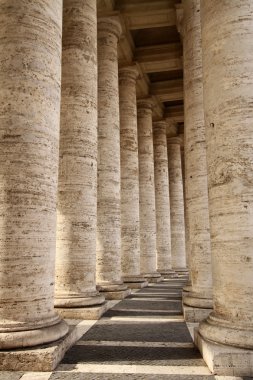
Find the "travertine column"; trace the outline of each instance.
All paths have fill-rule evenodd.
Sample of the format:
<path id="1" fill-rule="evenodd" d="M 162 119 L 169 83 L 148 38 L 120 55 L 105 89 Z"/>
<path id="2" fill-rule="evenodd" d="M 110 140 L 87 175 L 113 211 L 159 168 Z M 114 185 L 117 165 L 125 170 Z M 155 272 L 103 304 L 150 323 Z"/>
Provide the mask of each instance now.
<path id="1" fill-rule="evenodd" d="M 140 247 L 139 192 L 139 176 L 138 153 L 137 109 L 136 102 L 136 81 L 139 74 L 136 66 L 122 67 L 119 71 L 119 89 L 120 111 L 120 142 L 121 176 L 121 244 L 122 266 L 122 273 L 124 281 L 131 286 L 143 286 L 144 278 L 140 276 Z"/>
<path id="2" fill-rule="evenodd" d="M 199 310 L 199 319 L 195 308 L 205 309 L 212 308 L 212 279 L 211 256 L 208 200 L 206 153 L 203 95 L 202 68 L 201 32 L 200 19 L 200 0 L 184 0 L 184 74 L 185 130 L 184 134 L 185 150 L 185 163 L 186 181 L 185 185 L 188 222 L 189 226 L 188 230 L 190 247 L 189 258 L 190 258 L 191 286 L 185 287 L 184 300 L 185 305 L 194 307 L 195 321 L 203 319 L 209 311 Z M 185 314 L 187 320 L 193 319 L 189 317 Z M 186 306 L 185 311 L 189 309 Z"/>
<path id="3" fill-rule="evenodd" d="M 155 193 L 156 215 L 156 222 L 157 236 L 156 240 L 157 244 L 157 269 L 160 273 L 165 274 L 172 273 L 171 268 L 171 247 L 170 214 L 169 186 L 168 169 L 168 161 L 167 146 L 166 129 L 167 125 L 166 121 L 162 120 L 153 123 L 154 153 L 154 162 L 155 184 Z"/>
<path id="4" fill-rule="evenodd" d="M 247 0 L 242 2 L 237 0 L 227 1 L 201 1 L 201 12 L 203 51 L 204 105 L 206 126 L 209 197 L 212 257 L 214 310 L 205 322 L 201 323 L 199 329 L 201 336 L 209 340 L 219 343 L 244 348 L 253 348 L 253 199 L 253 89 L 253 62 L 252 58 L 253 44 L 253 1 Z M 244 363 L 244 367 L 248 366 L 249 375 L 253 375 L 253 356 L 251 350 L 251 357 Z"/>
<path id="5" fill-rule="evenodd" d="M 169 178 L 170 209 L 171 229 L 171 246 L 172 264 L 172 268 L 177 271 L 186 270 L 185 236 L 184 208 L 183 187 L 182 175 L 181 156 L 181 147 L 180 149 L 181 139 L 178 137 L 171 137 L 167 139 L 168 156 Z"/>
<path id="6" fill-rule="evenodd" d="M 160 280 L 161 276 L 156 271 L 156 221 L 155 198 L 154 169 L 153 135 L 152 124 L 152 111 L 153 103 L 151 98 L 140 100 L 137 103 L 138 137 L 139 165 L 139 178 L 140 200 L 140 236 L 141 258 L 141 273 L 152 281 Z"/>
<path id="7" fill-rule="evenodd" d="M 69 318 L 77 312 L 68 308 L 79 307 L 103 303 L 105 298 L 96 291 L 96 217 L 97 201 L 97 31 L 96 0 L 65 0 L 63 12 L 63 43 L 62 66 L 62 85 L 59 174 L 58 197 L 56 275 L 56 298 L 55 305 L 62 308 L 61 313 Z M 85 311 L 81 318 L 85 317 Z"/>
<path id="8" fill-rule="evenodd" d="M 98 205 L 97 236 L 97 280 L 100 289 L 106 292 L 106 296 L 111 298 L 124 297 L 127 287 L 123 284 L 121 276 L 121 256 L 120 193 L 120 131 L 119 108 L 118 73 L 117 43 L 121 32 L 121 25 L 115 18 L 102 18 L 98 20 Z"/>
<path id="9" fill-rule="evenodd" d="M 62 0 L 39 0 L 35 2 L 28 0 L 13 1 L 7 0 L 0 3 L 0 115 L 1 119 L 0 128 L 0 294 L 0 349 L 32 346 L 57 340 L 67 333 L 68 327 L 54 311 L 54 294 L 56 205 L 60 108 L 61 66 Z"/>

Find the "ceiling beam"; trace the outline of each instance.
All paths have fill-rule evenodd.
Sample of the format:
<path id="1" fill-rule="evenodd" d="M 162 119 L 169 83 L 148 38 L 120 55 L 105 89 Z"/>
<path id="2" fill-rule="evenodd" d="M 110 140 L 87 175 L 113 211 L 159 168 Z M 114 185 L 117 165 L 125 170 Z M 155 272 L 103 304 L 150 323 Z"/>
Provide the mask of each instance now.
<path id="1" fill-rule="evenodd" d="M 179 79 L 175 80 L 173 80 L 160 82 L 152 83 L 150 85 L 150 93 L 157 96 L 161 102 L 173 101 L 178 100 L 183 100 L 183 80 Z"/>

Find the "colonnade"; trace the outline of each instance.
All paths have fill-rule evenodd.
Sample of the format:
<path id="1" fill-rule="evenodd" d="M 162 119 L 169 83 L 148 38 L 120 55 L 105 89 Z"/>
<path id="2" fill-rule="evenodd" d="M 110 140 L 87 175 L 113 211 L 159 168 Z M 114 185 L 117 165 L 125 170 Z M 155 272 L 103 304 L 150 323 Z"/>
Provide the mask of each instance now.
<path id="1" fill-rule="evenodd" d="M 0 349 L 27 347 L 54 341 L 68 334 L 68 325 L 59 317 L 84 319 L 91 318 L 92 311 L 98 318 L 106 309 L 106 299 L 121 299 L 130 294 L 130 289 L 147 286 L 148 282 L 162 281 L 161 273 L 172 273 L 172 256 L 170 240 L 170 214 L 166 120 L 155 123 L 153 140 L 152 98 L 136 100 L 136 83 L 139 75 L 136 65 L 118 68 L 117 46 L 121 33 L 121 22 L 115 17 L 97 18 L 96 1 L 66 0 L 63 8 L 60 0 L 40 1 L 32 4 L 24 0 L 10 8 L 2 5 L 0 9 L 2 41 L 1 78 L 1 190 L 0 313 Z M 23 24 L 18 20 L 25 10 L 27 16 Z M 182 203 L 178 207 L 182 216 L 184 208 Z M 23 50 L 19 45 L 21 35 Z M 13 64 L 13 53 L 17 58 Z M 9 27 L 13 22 L 15 29 Z M 179 255 L 185 255 L 184 249 Z"/>
<path id="2" fill-rule="evenodd" d="M 215 366 L 212 343 L 223 353 L 221 346 L 225 345 L 233 360 L 233 348 L 252 350 L 253 313 L 252 186 L 252 118 L 253 63 L 251 55 L 253 42 L 253 3 L 249 0 L 239 7 L 237 0 L 228 2 L 191 0 L 183 0 L 184 20 L 183 29 L 185 124 L 183 164 L 180 136 L 167 134 L 168 120 L 153 120 L 153 98 L 136 99 L 138 68 L 134 63 L 118 68 L 117 46 L 122 30 L 119 18 L 111 16 L 97 19 L 96 0 L 66 0 L 63 7 L 61 0 L 21 0 L 9 7 L 7 1 L 0 4 L 0 117 L 0 300 L 0 350 L 29 347 L 56 341 L 68 334 L 69 327 L 60 317 L 87 319 L 95 309 L 97 318 L 106 310 L 106 299 L 122 299 L 130 294 L 131 288 L 141 288 L 151 282 L 161 282 L 164 276 L 186 273 L 186 230 L 190 280 L 183 293 L 185 320 L 200 322 L 196 341 L 210 367 Z M 185 190 L 183 186 L 182 165 L 185 164 Z M 250 364 L 253 360 L 252 351 L 247 351 Z"/>

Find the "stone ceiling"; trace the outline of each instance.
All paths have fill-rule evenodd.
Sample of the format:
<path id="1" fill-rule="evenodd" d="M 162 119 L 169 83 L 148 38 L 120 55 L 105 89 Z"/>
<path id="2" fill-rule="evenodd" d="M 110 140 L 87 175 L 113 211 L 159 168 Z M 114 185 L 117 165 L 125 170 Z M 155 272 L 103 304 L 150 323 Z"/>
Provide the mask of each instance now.
<path id="1" fill-rule="evenodd" d="M 183 78 L 182 55 L 182 45 L 179 32 L 180 28 L 180 22 L 182 11 L 181 0 L 98 0 L 98 16 L 113 16 L 119 18 L 123 29 L 123 33 L 119 43 L 118 53 L 120 66 L 136 63 L 139 70 L 140 76 L 137 82 L 137 97 L 140 98 L 151 95 L 154 101 L 154 120 L 160 119 L 164 116 L 177 124 L 182 132 L 183 126 Z"/>

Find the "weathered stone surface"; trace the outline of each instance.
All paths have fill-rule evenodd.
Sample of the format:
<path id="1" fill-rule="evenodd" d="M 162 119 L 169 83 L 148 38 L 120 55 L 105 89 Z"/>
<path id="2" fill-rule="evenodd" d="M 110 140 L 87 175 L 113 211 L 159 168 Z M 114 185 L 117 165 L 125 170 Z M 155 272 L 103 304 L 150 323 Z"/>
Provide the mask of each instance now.
<path id="1" fill-rule="evenodd" d="M 253 5 L 252 1 L 247 0 L 242 3 L 234 2 L 222 2 L 215 0 L 211 2 L 201 2 L 201 11 L 203 54 L 204 101 L 206 129 L 210 219 L 214 292 L 214 311 L 205 322 L 200 324 L 199 333 L 205 339 L 218 343 L 243 348 L 253 349 L 253 237 L 252 233 L 253 227 L 253 163 L 252 146 L 253 136 L 252 132 L 253 112 L 253 85 L 252 81 L 253 71 L 252 51 L 253 47 Z M 252 355 L 249 362 L 252 371 L 253 365 Z"/>
<path id="2" fill-rule="evenodd" d="M 146 277 L 160 277 L 156 272 L 156 222 L 155 199 L 154 168 L 153 136 L 152 125 L 152 99 L 148 98 L 142 100 L 138 100 L 137 105 L 138 135 L 139 167 L 139 178 L 140 200 L 140 238 L 141 258 L 140 262 L 141 272 Z"/>
<path id="3" fill-rule="evenodd" d="M 156 231 L 157 255 L 157 269 L 160 273 L 171 269 L 171 241 L 170 218 L 169 182 L 168 173 L 168 160 L 167 145 L 166 130 L 167 124 L 165 120 L 153 123 L 154 154 L 155 191 L 156 217 Z"/>
<path id="4" fill-rule="evenodd" d="M 189 306 L 204 308 L 208 307 L 212 309 L 212 278 L 211 257 L 210 234 L 208 202 L 207 168 L 206 161 L 206 149 L 204 116 L 203 93 L 202 70 L 201 30 L 200 21 L 200 0 L 184 0 L 184 78 L 185 110 L 185 130 L 184 134 L 186 181 L 185 185 L 187 210 L 189 242 L 189 255 L 191 275 L 191 286 L 187 288 L 187 292 L 185 292 L 184 303 Z"/>
<path id="5" fill-rule="evenodd" d="M 120 67 L 119 74 L 119 93 L 120 115 L 120 148 L 121 170 L 121 247 L 122 269 L 123 280 L 128 281 L 132 276 L 136 278 L 140 273 L 140 231 L 139 208 L 139 176 L 138 153 L 137 109 L 136 104 L 136 80 L 139 74 L 136 66 Z"/>
<path id="6" fill-rule="evenodd" d="M 171 137 L 167 139 L 168 156 L 169 178 L 170 209 L 171 229 L 171 246 L 172 264 L 172 268 L 176 270 L 179 269 L 186 269 L 185 237 L 184 208 L 183 185 L 182 177 L 181 156 L 180 146 L 181 142 L 180 138 L 176 137 Z"/>
<path id="7" fill-rule="evenodd" d="M 121 26 L 118 20 L 112 17 L 102 18 L 98 20 L 98 206 L 97 210 L 98 214 L 97 225 L 97 281 L 101 290 L 109 291 L 110 284 L 115 292 L 118 285 L 123 292 L 127 288 L 122 286 L 121 269 L 121 250 L 120 201 L 120 131 L 119 108 L 118 73 L 117 46 L 119 37 L 121 33 Z"/>
<path id="8" fill-rule="evenodd" d="M 0 163 L 0 297 L 1 301 L 0 316 L 0 349 L 31 346 L 56 340 L 67 333 L 68 327 L 54 311 L 54 281 L 56 205 L 60 106 L 61 68 L 62 0 L 40 0 L 33 2 L 26 0 L 15 2 L 7 0 L 0 3 L 0 106 Z"/>
<path id="9" fill-rule="evenodd" d="M 237 379 L 239 378 L 234 378 L 234 376 L 243 376 L 244 377 L 239 379 L 248 379 L 249 378 L 244 376 L 251 376 L 251 380 L 253 376 L 253 370 L 252 366 L 253 358 L 253 350 L 241 349 L 234 347 L 219 344 L 219 345 L 210 341 L 205 339 L 199 334 L 197 329 L 194 330 L 195 336 L 194 339 L 195 343 L 198 347 L 201 353 L 211 372 L 220 375 L 226 376 L 233 376 L 232 378 L 230 379 Z"/>
<path id="10" fill-rule="evenodd" d="M 71 318 L 71 307 L 81 307 L 104 303 L 104 297 L 99 295 L 96 289 L 96 221 L 97 195 L 97 29 L 96 0 L 67 0 L 64 3 L 63 18 L 62 84 L 60 144 L 59 180 L 58 189 L 57 224 L 56 277 L 56 307 L 67 308 L 67 317 Z M 62 309 L 60 314 L 66 316 Z M 76 313 L 73 309 L 73 319 Z M 82 313 L 83 319 L 86 313 Z M 91 314 L 87 311 L 87 315 Z"/>

